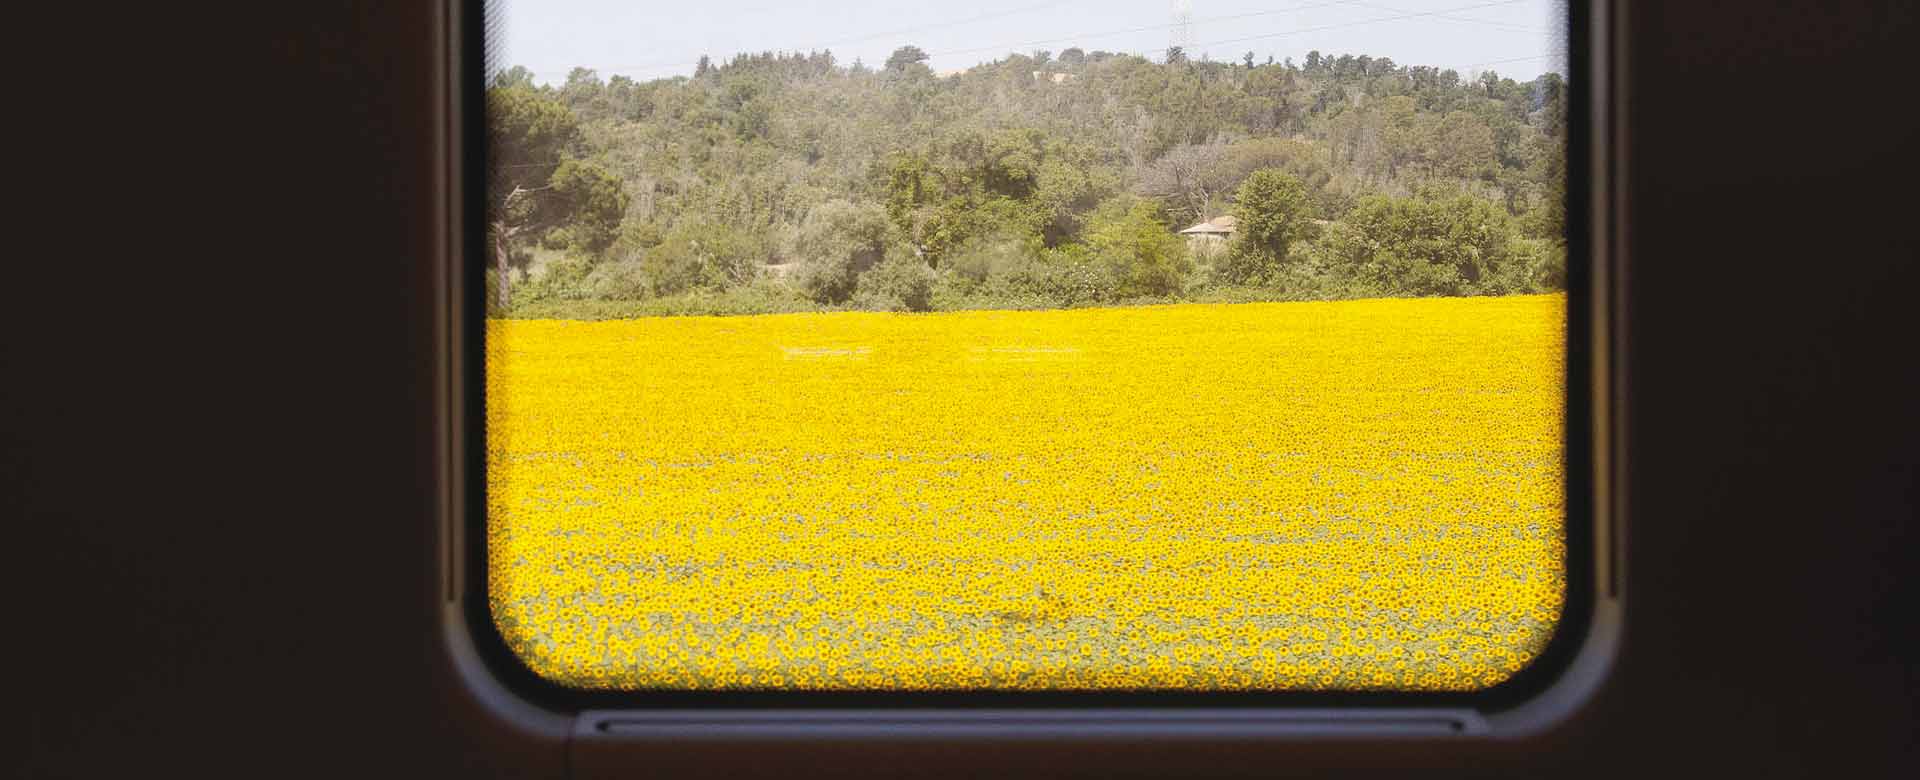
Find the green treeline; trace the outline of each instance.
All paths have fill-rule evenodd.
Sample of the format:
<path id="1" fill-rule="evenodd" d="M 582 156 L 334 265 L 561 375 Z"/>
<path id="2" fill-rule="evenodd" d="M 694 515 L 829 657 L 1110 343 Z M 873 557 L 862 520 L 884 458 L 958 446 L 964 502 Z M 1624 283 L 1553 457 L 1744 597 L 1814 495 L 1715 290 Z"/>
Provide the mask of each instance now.
<path id="1" fill-rule="evenodd" d="M 1147 59 L 1078 49 L 1013 56 L 955 74 L 935 75 L 915 47 L 903 47 L 879 68 L 840 64 L 828 53 L 742 55 L 725 64 L 702 63 L 694 76 L 642 82 L 576 69 L 560 87 L 537 86 L 522 67 L 500 73 L 488 93 L 492 173 L 489 189 L 495 311 L 514 316 L 586 317 L 852 309 L 927 311 L 972 308 L 1038 308 L 1164 301 L 1244 301 L 1537 292 L 1564 286 L 1566 86 L 1556 73 L 1523 83 L 1492 75 L 1465 82 L 1457 73 L 1363 56 L 1310 54 L 1304 64 Z M 1227 214 L 1238 220 L 1231 240 L 1191 240 L 1175 231 Z"/>

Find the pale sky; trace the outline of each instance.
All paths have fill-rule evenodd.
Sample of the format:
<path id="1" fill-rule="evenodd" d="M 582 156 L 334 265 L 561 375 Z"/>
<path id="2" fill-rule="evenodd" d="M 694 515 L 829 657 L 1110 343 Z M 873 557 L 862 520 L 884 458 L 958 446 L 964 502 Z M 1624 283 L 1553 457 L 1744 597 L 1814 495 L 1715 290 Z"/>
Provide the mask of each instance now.
<path id="1" fill-rule="evenodd" d="M 842 66 L 858 57 L 877 67 L 899 46 L 913 44 L 932 54 L 929 65 L 937 71 L 960 69 L 1016 53 L 1070 48 L 1138 53 L 1158 60 L 1173 38 L 1176 0 L 683 0 L 669 3 L 623 0 L 506 0 L 505 64 L 525 65 L 544 83 L 559 84 L 576 65 L 640 80 L 691 74 L 702 53 L 720 63 L 741 52 L 831 49 Z M 1187 0 L 1191 7 L 1189 56 L 1238 61 L 1250 49 L 1263 63 L 1268 56 L 1302 63 L 1308 50 L 1390 57 L 1398 64 L 1454 68 L 1464 75 L 1488 69 L 1523 82 L 1549 70 L 1566 73 L 1560 0 Z"/>

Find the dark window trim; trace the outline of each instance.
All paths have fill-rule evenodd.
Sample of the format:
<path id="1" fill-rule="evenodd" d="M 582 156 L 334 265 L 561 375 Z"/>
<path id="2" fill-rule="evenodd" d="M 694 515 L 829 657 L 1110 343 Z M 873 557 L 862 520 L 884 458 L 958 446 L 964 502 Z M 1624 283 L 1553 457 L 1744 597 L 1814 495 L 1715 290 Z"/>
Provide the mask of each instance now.
<path id="1" fill-rule="evenodd" d="M 1618 632 L 1619 546 L 1617 459 L 1608 455 L 1608 441 L 1621 426 L 1617 400 L 1620 324 L 1616 251 L 1618 173 L 1616 72 L 1615 57 L 1595 53 L 1617 50 L 1618 10 L 1604 0 L 1572 0 L 1569 4 L 1569 112 L 1568 170 L 1590 172 L 1591 180 L 1569 182 L 1566 462 L 1567 591 L 1562 617 L 1541 655 L 1503 683 L 1473 692 L 1326 691 L 962 691 L 928 692 L 852 691 L 603 691 L 566 688 L 536 675 L 512 652 L 494 624 L 486 591 L 484 332 L 484 281 L 484 178 L 485 154 L 483 61 L 485 8 L 479 0 L 449 0 L 447 18 L 447 195 L 450 202 L 445 306 L 449 331 L 442 366 L 449 380 L 446 408 L 446 551 L 449 644 L 490 680 L 468 683 L 517 700 L 496 709 L 560 713 L 697 709 L 710 718 L 745 710 L 790 712 L 789 724 L 813 722 L 825 711 L 892 713 L 881 718 L 975 711 L 1082 711 L 1085 723 L 1127 721 L 1126 713 L 1207 711 L 1228 719 L 1262 717 L 1292 723 L 1314 713 L 1351 724 L 1367 722 L 1360 713 L 1430 713 L 1458 709 L 1493 716 L 1531 710 L 1569 684 L 1589 691 L 1603 674 Z M 1484 724 L 1449 716 L 1449 732 L 1479 732 Z M 647 722 L 648 718 L 603 715 L 601 724 Z M 1610 517 L 1597 530 L 1598 510 Z M 1553 708 L 1564 715 L 1577 701 Z"/>

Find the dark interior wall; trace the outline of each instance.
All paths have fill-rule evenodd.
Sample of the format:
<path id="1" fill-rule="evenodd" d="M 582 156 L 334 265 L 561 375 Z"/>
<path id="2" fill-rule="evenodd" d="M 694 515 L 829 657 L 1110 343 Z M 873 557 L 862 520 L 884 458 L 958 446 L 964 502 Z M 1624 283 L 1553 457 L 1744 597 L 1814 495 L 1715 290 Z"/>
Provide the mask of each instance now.
<path id="1" fill-rule="evenodd" d="M 49 246 L 9 274 L 0 403 L 0 501 L 17 578 L 8 645 L 25 649 L 21 760 L 31 776 L 103 776 L 189 768 L 202 775 L 554 775 L 563 770 L 557 752 L 499 753 L 506 737 L 460 720 L 437 664 L 428 523 L 431 348 L 424 296 L 432 247 L 427 2 L 334 4 L 142 19 L 87 35 L 60 60 L 102 68 L 98 79 L 30 72 L 33 88 L 62 93 L 32 112 L 44 138 L 16 153 L 41 166 L 16 178 L 55 220 L 28 219 L 29 239 Z M 1607 776 L 1685 768 L 1731 776 L 1906 776 L 1915 769 L 1916 647 L 1904 629 L 1919 606 L 1908 574 L 1920 430 L 1916 352 L 1915 123 L 1908 108 L 1917 15 L 1911 3 L 1638 3 L 1633 11 L 1629 625 L 1614 681 L 1584 716 L 1536 744 L 1371 750 L 1214 745 L 1065 752 L 1032 746 L 949 751 L 902 745 L 752 755 L 715 750 L 664 769 L 979 772 L 1025 767 L 1109 774 L 1206 767 L 1217 773 L 1276 775 L 1430 767 L 1445 774 Z"/>

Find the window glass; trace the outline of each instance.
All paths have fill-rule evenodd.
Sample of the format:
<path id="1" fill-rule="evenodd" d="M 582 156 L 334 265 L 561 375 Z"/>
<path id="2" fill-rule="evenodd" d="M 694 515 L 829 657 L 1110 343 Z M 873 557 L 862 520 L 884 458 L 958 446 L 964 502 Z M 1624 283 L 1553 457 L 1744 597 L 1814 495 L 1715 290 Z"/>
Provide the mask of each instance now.
<path id="1" fill-rule="evenodd" d="M 566 687 L 602 690 L 1477 690 L 1505 680 L 1540 654 L 1565 605 L 1566 115 L 1565 10 L 1548 1 L 982 0 L 973 4 L 715 0 L 687 7 L 575 0 L 518 4 L 490 16 L 485 361 L 487 595 L 500 635 L 532 671 Z"/>

